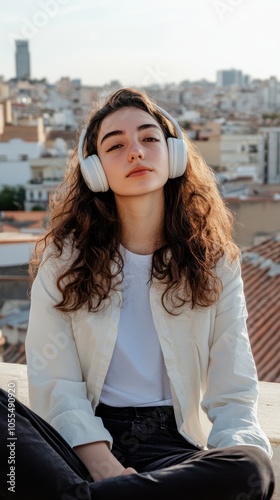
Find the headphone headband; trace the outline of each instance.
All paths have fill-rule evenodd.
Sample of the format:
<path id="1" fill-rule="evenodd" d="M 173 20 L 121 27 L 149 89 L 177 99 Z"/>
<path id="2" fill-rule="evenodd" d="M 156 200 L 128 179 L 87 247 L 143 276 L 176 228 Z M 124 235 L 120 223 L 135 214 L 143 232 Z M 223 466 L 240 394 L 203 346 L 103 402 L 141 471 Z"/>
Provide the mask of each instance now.
<path id="1" fill-rule="evenodd" d="M 178 138 L 183 140 L 183 136 L 182 131 L 179 125 L 175 119 L 165 110 L 159 106 L 157 105 L 156 104 L 156 109 L 160 111 L 174 126 L 178 136 Z"/>

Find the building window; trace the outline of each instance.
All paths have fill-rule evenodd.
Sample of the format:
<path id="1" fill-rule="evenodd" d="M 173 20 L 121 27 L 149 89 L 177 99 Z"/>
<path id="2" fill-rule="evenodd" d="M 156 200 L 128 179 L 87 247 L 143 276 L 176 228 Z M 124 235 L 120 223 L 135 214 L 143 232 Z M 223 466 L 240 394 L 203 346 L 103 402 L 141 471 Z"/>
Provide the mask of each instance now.
<path id="1" fill-rule="evenodd" d="M 38 199 L 41 199 L 42 197 L 42 193 L 40 190 L 38 193 Z"/>
<path id="2" fill-rule="evenodd" d="M 249 144 L 249 153 L 257 153 L 258 151 L 258 146 L 255 144 Z"/>

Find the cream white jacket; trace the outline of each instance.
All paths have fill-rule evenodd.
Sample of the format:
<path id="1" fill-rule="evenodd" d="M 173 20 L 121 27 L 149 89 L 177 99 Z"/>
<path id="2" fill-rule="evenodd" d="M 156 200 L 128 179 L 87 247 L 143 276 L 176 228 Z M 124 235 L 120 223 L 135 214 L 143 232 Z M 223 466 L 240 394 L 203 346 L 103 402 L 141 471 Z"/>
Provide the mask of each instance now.
<path id="1" fill-rule="evenodd" d="M 176 419 L 179 432 L 191 442 L 201 447 L 226 447 L 245 444 L 261 447 L 268 455 L 272 455 L 271 447 L 257 420 L 258 383 L 255 364 L 252 355 L 246 327 L 247 314 L 239 261 L 231 265 L 222 258 L 215 269 L 223 282 L 223 290 L 217 303 L 211 307 L 191 309 L 189 305 L 185 305 L 180 315 L 172 316 L 165 311 L 161 304 L 161 291 L 159 283 L 150 286 L 150 298 L 151 308 L 170 382 Z M 60 297 L 55 285 L 56 270 L 67 263 L 68 256 L 58 258 L 50 258 L 41 266 L 32 287 L 30 316 L 26 342 L 30 403 L 33 410 L 49 422 L 65 439 L 72 446 L 103 440 L 112 443 L 112 438 L 104 427 L 101 419 L 94 414 L 113 352 L 117 336 L 121 302 L 121 292 L 115 292 L 105 308 L 96 313 L 89 313 L 84 306 L 78 312 L 67 314 L 55 310 L 53 306 Z"/>

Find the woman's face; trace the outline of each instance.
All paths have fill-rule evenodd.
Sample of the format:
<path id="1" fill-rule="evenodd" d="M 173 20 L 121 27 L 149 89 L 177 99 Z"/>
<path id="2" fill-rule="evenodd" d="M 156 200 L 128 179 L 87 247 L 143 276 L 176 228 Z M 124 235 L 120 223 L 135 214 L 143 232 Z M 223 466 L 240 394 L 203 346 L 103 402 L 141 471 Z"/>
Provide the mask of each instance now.
<path id="1" fill-rule="evenodd" d="M 132 107 L 127 107 L 119 110 L 106 117 L 102 122 L 97 139 L 97 152 L 108 180 L 109 185 L 116 196 L 137 196 L 154 192 L 162 189 L 169 176 L 168 154 L 167 143 L 160 125 L 150 114 L 140 109 Z"/>

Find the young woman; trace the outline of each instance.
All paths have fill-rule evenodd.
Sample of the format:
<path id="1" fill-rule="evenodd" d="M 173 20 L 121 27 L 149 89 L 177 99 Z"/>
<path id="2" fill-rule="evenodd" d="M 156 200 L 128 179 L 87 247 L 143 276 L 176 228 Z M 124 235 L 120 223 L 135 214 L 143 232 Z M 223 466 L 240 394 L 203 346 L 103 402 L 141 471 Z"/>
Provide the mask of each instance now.
<path id="1" fill-rule="evenodd" d="M 93 113 L 81 135 L 63 182 L 51 202 L 49 229 L 38 245 L 30 267 L 33 278 L 30 319 L 26 343 L 31 411 L 16 401 L 16 414 L 18 433 L 16 498 L 41 499 L 106 499 L 111 497 L 125 499 L 208 499 L 219 500 L 270 499 L 273 491 L 273 474 L 270 461 L 271 447 L 258 422 L 256 412 L 258 381 L 246 329 L 246 311 L 238 250 L 232 239 L 232 219 L 219 194 L 214 176 L 192 143 L 168 113 L 158 107 L 143 93 L 135 89 L 121 89 L 110 96 L 102 107 Z M 12 498 L 8 491 L 1 485 L 2 498 Z M 1 393 L 2 409 L 6 406 L 6 394 Z M 206 415 L 213 425 L 207 433 Z"/>

